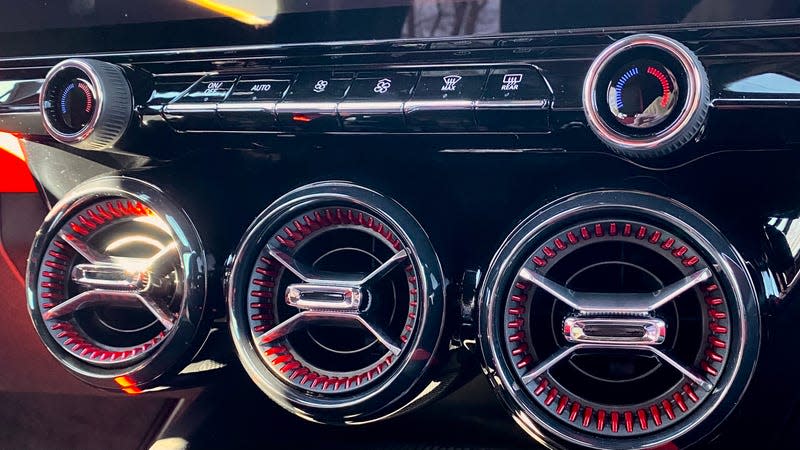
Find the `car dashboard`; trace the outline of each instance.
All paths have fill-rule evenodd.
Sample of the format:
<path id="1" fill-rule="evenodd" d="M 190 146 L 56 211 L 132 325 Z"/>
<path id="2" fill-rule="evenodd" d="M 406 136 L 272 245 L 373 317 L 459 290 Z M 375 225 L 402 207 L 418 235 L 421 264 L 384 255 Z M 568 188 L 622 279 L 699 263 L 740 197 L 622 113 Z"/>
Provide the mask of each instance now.
<path id="1" fill-rule="evenodd" d="M 0 146 L 9 157 L 0 187 L 0 278 L 11 307 L 0 336 L 5 345 L 0 391 L 91 396 L 129 408 L 157 401 L 159 412 L 134 412 L 143 423 L 120 448 L 244 448 L 270 446 L 320 448 L 714 448 L 788 445 L 797 439 L 798 391 L 792 379 L 796 286 L 800 271 L 800 132 L 796 126 L 800 104 L 800 9 L 789 3 L 695 0 L 668 3 L 486 0 L 353 2 L 143 2 L 129 9 L 78 1 L 66 9 L 20 5 L 20 19 L 0 36 Z M 99 437 L 77 441 L 80 448 L 104 447 Z"/>

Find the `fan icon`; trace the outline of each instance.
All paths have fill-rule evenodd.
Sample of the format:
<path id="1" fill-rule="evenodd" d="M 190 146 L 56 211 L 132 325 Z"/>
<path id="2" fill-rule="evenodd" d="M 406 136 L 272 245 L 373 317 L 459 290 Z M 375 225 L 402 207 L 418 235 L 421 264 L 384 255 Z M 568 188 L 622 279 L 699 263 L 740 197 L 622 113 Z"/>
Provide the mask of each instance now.
<path id="1" fill-rule="evenodd" d="M 373 91 L 377 93 L 382 94 L 387 92 L 391 86 L 391 80 L 387 78 L 386 78 L 379 80 L 373 90 Z"/>

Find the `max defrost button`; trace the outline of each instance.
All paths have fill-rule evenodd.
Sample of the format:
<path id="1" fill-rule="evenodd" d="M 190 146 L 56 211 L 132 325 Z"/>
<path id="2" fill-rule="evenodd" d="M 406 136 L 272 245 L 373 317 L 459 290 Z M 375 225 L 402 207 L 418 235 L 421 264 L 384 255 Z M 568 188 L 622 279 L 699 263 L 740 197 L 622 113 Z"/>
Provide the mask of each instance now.
<path id="1" fill-rule="evenodd" d="M 416 131 L 452 131 L 475 130 L 475 125 L 473 107 L 475 101 L 479 98 L 487 76 L 487 71 L 479 69 L 453 69 L 447 70 L 423 71 L 415 89 L 412 98 L 405 104 L 405 114 L 408 127 Z"/>
<path id="2" fill-rule="evenodd" d="M 403 112 L 403 102 L 408 99 L 417 81 L 418 72 L 360 72 L 353 82 L 345 98 L 338 106 L 338 112 L 344 129 L 350 131 L 391 131 L 400 130 L 405 127 Z"/>

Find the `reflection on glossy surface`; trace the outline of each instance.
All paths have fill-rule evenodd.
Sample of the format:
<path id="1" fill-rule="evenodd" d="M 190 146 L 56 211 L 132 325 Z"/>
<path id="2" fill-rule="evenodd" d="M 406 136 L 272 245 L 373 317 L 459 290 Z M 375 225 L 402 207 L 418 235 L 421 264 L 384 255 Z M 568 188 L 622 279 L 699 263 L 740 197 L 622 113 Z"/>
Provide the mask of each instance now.
<path id="1" fill-rule="evenodd" d="M 269 25 L 274 18 L 277 12 L 277 3 L 269 1 L 263 2 L 259 2 L 251 0 L 237 0 L 224 2 L 209 0 L 186 0 L 187 2 L 229 18 L 233 19 L 242 23 L 258 27 Z"/>
<path id="2" fill-rule="evenodd" d="M 654 25 L 676 25 L 800 18 L 800 6 L 795 2 L 732 0 L 683 0 L 652 2 L 637 0 L 563 0 L 556 2 L 535 2 L 527 0 L 312 0 L 257 1 L 253 0 L 140 0 L 136 2 L 79 2 L 82 8 L 63 8 L 40 2 L 15 2 L 14 7 L 15 20 L 5 24 L 0 36 L 4 42 L 0 56 L 15 56 L 86 52 L 251 45 L 356 41 L 382 39 L 494 35 L 505 33 L 551 33 L 558 30 L 605 29 L 620 27 L 632 30 Z M 104 39 L 96 39 L 99 28 L 103 30 Z"/>
<path id="3" fill-rule="evenodd" d="M 778 289 L 778 300 L 783 300 L 786 296 L 797 284 L 800 279 L 800 220 L 796 218 L 773 218 L 768 219 L 765 229 L 773 254 L 773 264 L 774 276 Z"/>
<path id="4" fill-rule="evenodd" d="M 724 88 L 726 91 L 740 93 L 779 94 L 800 94 L 800 80 L 778 73 L 764 73 L 753 75 L 727 84 Z"/>
<path id="5" fill-rule="evenodd" d="M 402 37 L 426 37 L 491 34 L 500 32 L 500 14 L 501 0 L 486 0 L 455 2 L 420 0 L 415 0 L 409 11 L 402 32 Z"/>
<path id="6" fill-rule="evenodd" d="M 12 106 L 16 104 L 35 102 L 38 97 L 41 84 L 41 80 L 11 80 L 7 81 L 0 81 L 0 107 L 7 106 Z"/>

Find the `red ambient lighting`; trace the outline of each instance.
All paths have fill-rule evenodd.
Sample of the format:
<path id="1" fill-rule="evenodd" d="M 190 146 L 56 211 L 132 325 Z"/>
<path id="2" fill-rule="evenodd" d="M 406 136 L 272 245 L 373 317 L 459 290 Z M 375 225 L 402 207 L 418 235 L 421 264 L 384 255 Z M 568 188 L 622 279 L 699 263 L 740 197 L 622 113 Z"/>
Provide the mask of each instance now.
<path id="1" fill-rule="evenodd" d="M 36 186 L 26 163 L 26 158 L 23 149 L 23 141 L 13 134 L 5 132 L 0 132 L 0 193 L 30 193 L 37 192 Z"/>
<path id="2" fill-rule="evenodd" d="M 293 120 L 293 121 L 298 122 L 307 123 L 312 121 L 312 118 L 302 114 L 296 114 L 292 116 Z"/>

